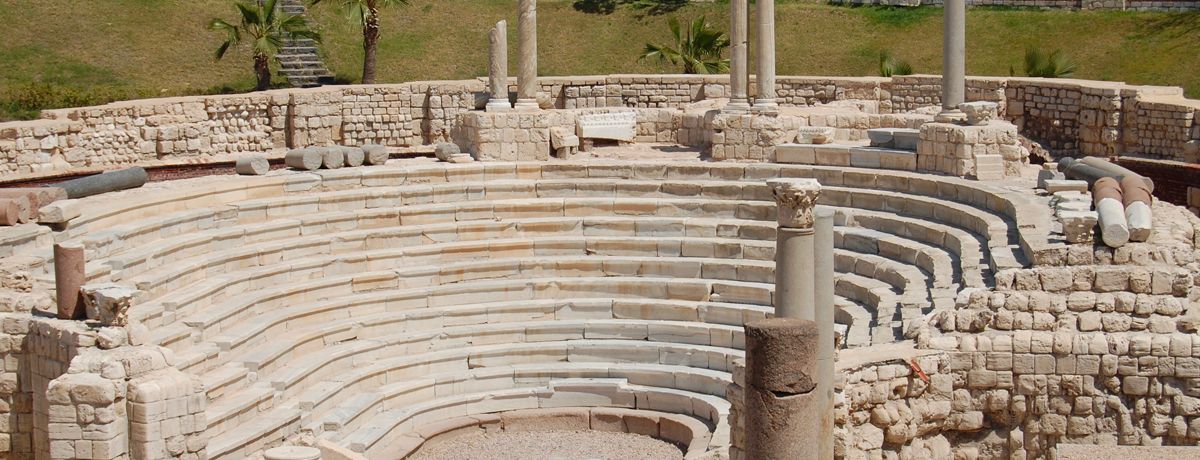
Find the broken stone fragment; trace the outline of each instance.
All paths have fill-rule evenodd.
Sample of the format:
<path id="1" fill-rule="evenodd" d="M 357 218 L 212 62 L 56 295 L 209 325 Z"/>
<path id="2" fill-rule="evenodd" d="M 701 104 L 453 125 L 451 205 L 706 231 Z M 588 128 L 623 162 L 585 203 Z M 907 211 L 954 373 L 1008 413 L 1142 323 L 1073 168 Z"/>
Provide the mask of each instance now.
<path id="1" fill-rule="evenodd" d="M 959 104 L 958 108 L 966 115 L 968 124 L 976 126 L 985 125 L 997 118 L 999 106 L 996 102 L 972 102 Z"/>
<path id="2" fill-rule="evenodd" d="M 1058 215 L 1063 227 L 1063 232 L 1068 243 L 1075 244 L 1090 244 L 1094 243 L 1095 227 L 1099 218 L 1095 211 L 1060 211 Z"/>
<path id="3" fill-rule="evenodd" d="M 126 345 L 128 336 L 125 329 L 117 327 L 103 327 L 98 331 L 97 338 L 97 343 L 101 349 L 114 349 Z"/>
<path id="4" fill-rule="evenodd" d="M 458 145 L 451 143 L 440 143 L 435 146 L 435 156 L 441 161 L 450 162 L 453 157 L 462 153 Z"/>
<path id="5" fill-rule="evenodd" d="M 128 322 L 128 312 L 138 291 L 134 288 L 111 283 L 95 284 L 81 287 L 86 304 L 88 318 L 95 320 L 106 326 L 126 326 Z"/>
<path id="6" fill-rule="evenodd" d="M 80 216 L 82 213 L 82 207 L 78 200 L 63 200 L 44 206 L 39 210 L 38 221 L 43 224 L 62 224 Z"/>

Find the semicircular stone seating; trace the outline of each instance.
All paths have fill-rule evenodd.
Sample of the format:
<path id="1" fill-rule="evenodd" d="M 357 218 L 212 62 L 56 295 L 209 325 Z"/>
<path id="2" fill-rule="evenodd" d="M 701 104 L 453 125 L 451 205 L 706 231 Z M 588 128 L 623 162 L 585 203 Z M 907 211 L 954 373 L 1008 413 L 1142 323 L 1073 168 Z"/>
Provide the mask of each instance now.
<path id="1" fill-rule="evenodd" d="M 116 224 L 78 236 L 89 248 L 88 278 L 136 286 L 141 292 L 131 316 L 151 327 L 153 342 L 175 351 L 178 368 L 202 377 L 208 391 L 209 456 L 239 459 L 305 430 L 375 459 L 401 455 L 421 443 L 424 427 L 448 420 L 514 410 L 560 407 L 619 407 L 686 415 L 708 427 L 707 450 L 729 445 L 726 392 L 735 360 L 743 357 L 743 323 L 770 315 L 774 283 L 775 205 L 765 180 L 778 176 L 815 177 L 824 184 L 820 202 L 836 210 L 837 320 L 847 348 L 889 343 L 901 338 L 903 322 L 952 305 L 961 289 L 983 287 L 994 269 L 1020 264 L 1018 231 L 1021 205 L 1002 191 L 972 182 L 898 172 L 757 164 L 627 163 L 502 163 L 360 168 L 228 181 L 241 187 L 254 179 L 280 185 L 246 193 L 193 192 L 214 197 L 168 213 L 148 211 L 116 222 L 112 214 L 94 218 Z"/>

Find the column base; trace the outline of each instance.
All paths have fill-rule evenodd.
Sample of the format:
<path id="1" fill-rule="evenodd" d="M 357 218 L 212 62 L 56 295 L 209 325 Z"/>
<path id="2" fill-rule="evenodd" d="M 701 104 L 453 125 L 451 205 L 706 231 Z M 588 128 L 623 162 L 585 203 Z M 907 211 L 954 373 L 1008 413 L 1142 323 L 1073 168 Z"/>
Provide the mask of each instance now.
<path id="1" fill-rule="evenodd" d="M 537 99 L 518 99 L 515 104 L 513 108 L 518 111 L 536 111 L 540 110 L 540 106 L 536 100 Z"/>
<path id="2" fill-rule="evenodd" d="M 722 109 L 722 111 L 729 112 L 746 112 L 751 110 L 751 106 L 748 101 L 748 99 L 731 99 Z"/>
<path id="3" fill-rule="evenodd" d="M 776 99 L 772 98 L 770 99 L 757 99 L 754 101 L 754 105 L 752 109 L 754 112 L 765 113 L 776 113 L 780 110 Z"/>
<path id="4" fill-rule="evenodd" d="M 967 120 L 967 116 L 963 111 L 956 109 L 943 109 L 935 118 L 935 122 L 942 123 L 966 124 Z"/>
<path id="5" fill-rule="evenodd" d="M 504 99 L 492 99 L 486 104 L 485 109 L 486 112 L 504 112 L 511 111 L 513 108 L 509 101 Z"/>

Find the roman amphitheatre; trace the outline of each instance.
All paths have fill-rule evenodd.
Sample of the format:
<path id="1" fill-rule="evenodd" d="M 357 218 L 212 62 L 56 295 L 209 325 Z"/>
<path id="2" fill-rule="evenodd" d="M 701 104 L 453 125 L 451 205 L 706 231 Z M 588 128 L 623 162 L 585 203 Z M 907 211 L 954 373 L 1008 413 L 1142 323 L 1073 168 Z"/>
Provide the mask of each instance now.
<path id="1" fill-rule="evenodd" d="M 538 64 L 537 3 L 520 0 L 512 47 L 505 20 L 478 34 L 491 59 L 488 76 L 469 80 L 277 89 L 242 94 L 150 99 L 45 111 L 38 120 L 0 123 L 0 354 L 0 457 L 15 459 L 451 459 L 455 458 L 850 459 L 1198 458 L 1200 449 L 1200 104 L 1175 87 L 1054 78 L 967 76 L 965 1 L 944 1 L 943 75 L 840 77 L 776 75 L 774 0 L 730 0 L 729 70 L 711 75 L 544 76 Z M 510 47 L 518 65 L 509 76 Z"/>

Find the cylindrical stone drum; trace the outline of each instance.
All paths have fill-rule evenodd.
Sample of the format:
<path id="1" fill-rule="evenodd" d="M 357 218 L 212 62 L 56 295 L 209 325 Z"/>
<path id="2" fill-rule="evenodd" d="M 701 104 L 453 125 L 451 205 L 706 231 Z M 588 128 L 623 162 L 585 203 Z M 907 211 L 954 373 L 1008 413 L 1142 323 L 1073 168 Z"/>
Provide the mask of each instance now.
<path id="1" fill-rule="evenodd" d="M 1125 214 L 1129 229 L 1131 242 L 1143 242 L 1148 240 L 1152 232 L 1153 225 L 1152 218 L 1152 208 L 1151 187 L 1138 176 L 1127 175 L 1122 178 L 1120 185 L 1122 190 L 1123 204 L 1125 208 Z"/>
<path id="2" fill-rule="evenodd" d="M 818 351 L 819 332 L 815 322 L 792 318 L 773 318 L 745 324 L 747 368 L 744 400 L 745 408 L 744 424 L 746 443 L 746 458 L 759 460 L 788 459 L 816 459 L 820 457 L 818 439 L 821 435 L 822 417 L 832 417 L 832 412 L 825 414 L 817 387 Z"/>
<path id="3" fill-rule="evenodd" d="M 265 157 L 256 155 L 237 158 L 235 166 L 235 171 L 241 175 L 263 175 L 270 171 L 270 163 Z"/>
<path id="4" fill-rule="evenodd" d="M 326 169 L 337 169 L 342 168 L 345 164 L 345 155 L 340 147 L 328 147 L 320 149 L 323 158 L 322 161 L 322 166 Z"/>
<path id="5" fill-rule="evenodd" d="M 349 146 L 341 148 L 344 158 L 346 167 L 358 167 L 363 165 L 365 161 L 365 154 L 362 148 Z"/>
<path id="6" fill-rule="evenodd" d="M 1093 197 L 1099 220 L 1101 231 L 1102 241 L 1107 245 L 1114 248 L 1118 248 L 1129 242 L 1130 236 L 1129 226 L 1126 219 L 1121 189 L 1116 179 L 1109 177 L 1103 177 L 1096 181 L 1093 187 Z"/>
<path id="7" fill-rule="evenodd" d="M 321 166 L 324 159 L 322 152 L 315 148 L 305 148 L 288 151 L 285 157 L 285 164 L 292 168 L 307 171 L 318 170 Z"/>
<path id="8" fill-rule="evenodd" d="M 4 203 L 3 207 L 7 208 L 11 206 L 15 208 L 15 212 L 11 214 L 11 219 L 4 219 L 4 225 L 16 225 L 20 223 L 27 223 L 37 218 L 36 209 L 33 208 L 30 197 L 18 195 L 5 198 L 0 198 Z"/>
<path id="9" fill-rule="evenodd" d="M 20 224 L 20 206 L 13 200 L 0 198 L 0 225 L 7 226 L 12 226 Z"/>
<path id="10" fill-rule="evenodd" d="M 390 156 L 389 152 L 386 146 L 374 144 L 368 144 L 362 146 L 365 156 L 365 163 L 369 165 L 384 165 Z"/>
<path id="11" fill-rule="evenodd" d="M 85 254 L 83 245 L 62 243 L 54 245 L 53 249 L 57 311 L 57 318 L 67 320 L 86 319 L 86 309 L 81 294 L 81 287 L 86 280 L 85 267 Z"/>

